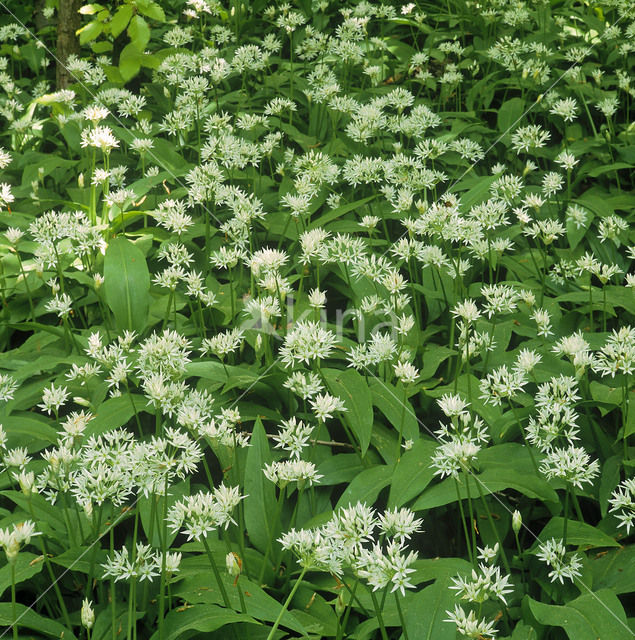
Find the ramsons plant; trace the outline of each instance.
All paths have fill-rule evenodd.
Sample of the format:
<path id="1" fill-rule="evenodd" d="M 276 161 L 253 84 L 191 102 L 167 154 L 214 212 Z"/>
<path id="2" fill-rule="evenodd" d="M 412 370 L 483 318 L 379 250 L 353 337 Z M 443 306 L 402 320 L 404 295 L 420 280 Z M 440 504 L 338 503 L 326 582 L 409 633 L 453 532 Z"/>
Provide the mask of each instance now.
<path id="1" fill-rule="evenodd" d="M 7 560 L 0 570 L 2 635 L 102 639 L 253 638 L 448 639 L 625 639 L 635 636 L 634 496 L 635 252 L 633 178 L 635 131 L 632 121 L 635 9 L 625 0 L 590 3 L 534 1 L 380 3 L 320 0 L 290 3 L 132 0 L 80 6 L 79 50 L 60 61 L 54 41 L 58 2 L 0 3 L 0 542 Z M 53 84 L 56 62 L 73 78 L 69 87 Z"/>

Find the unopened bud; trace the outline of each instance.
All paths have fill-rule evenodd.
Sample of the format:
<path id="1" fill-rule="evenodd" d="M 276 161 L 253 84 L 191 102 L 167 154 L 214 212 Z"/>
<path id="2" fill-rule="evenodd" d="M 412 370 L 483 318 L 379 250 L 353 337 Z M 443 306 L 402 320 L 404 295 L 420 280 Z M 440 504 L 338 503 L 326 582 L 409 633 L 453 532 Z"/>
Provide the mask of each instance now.
<path id="1" fill-rule="evenodd" d="M 235 552 L 231 552 L 226 555 L 226 568 L 229 575 L 233 577 L 237 577 L 241 574 L 242 568 L 242 562 L 239 556 Z"/>
<path id="2" fill-rule="evenodd" d="M 91 603 L 88 599 L 84 599 L 82 604 L 81 613 L 81 623 L 86 629 L 90 629 L 93 627 L 95 620 L 95 615 L 94 610 Z"/>
<path id="3" fill-rule="evenodd" d="M 517 510 L 515 510 L 512 515 L 512 529 L 517 536 L 522 526 L 522 518 L 521 513 Z"/>

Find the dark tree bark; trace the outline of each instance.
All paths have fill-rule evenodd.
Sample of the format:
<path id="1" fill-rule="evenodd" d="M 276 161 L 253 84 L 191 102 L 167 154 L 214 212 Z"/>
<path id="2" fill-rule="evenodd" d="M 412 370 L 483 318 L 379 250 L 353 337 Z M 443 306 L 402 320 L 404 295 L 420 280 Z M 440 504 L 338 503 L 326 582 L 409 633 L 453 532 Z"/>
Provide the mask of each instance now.
<path id="1" fill-rule="evenodd" d="M 57 59 L 56 76 L 57 89 L 64 89 L 76 81 L 68 71 L 65 65 L 67 59 L 70 54 L 79 54 L 80 49 L 79 42 L 76 32 L 81 26 L 80 14 L 77 12 L 82 5 L 82 0 L 59 0 L 57 35 L 57 46 L 56 55 Z"/>

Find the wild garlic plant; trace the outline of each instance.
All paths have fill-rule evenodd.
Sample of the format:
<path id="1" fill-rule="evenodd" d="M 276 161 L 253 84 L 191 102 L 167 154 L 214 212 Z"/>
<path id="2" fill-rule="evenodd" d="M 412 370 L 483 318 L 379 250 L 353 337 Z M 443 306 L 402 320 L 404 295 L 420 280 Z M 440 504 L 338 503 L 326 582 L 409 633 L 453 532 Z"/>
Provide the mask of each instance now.
<path id="1" fill-rule="evenodd" d="M 632 120 L 635 13 L 627 0 L 591 4 L 539 1 L 373 3 L 362 0 L 282 3 L 158 0 L 82 6 L 73 54 L 56 42 L 67 5 L 5 3 L 0 24 L 0 478 L 6 612 L 14 636 L 45 631 L 56 636 L 163 640 L 201 634 L 216 637 L 414 638 L 557 637 L 632 638 L 627 595 L 635 589 L 632 562 L 635 331 Z"/>

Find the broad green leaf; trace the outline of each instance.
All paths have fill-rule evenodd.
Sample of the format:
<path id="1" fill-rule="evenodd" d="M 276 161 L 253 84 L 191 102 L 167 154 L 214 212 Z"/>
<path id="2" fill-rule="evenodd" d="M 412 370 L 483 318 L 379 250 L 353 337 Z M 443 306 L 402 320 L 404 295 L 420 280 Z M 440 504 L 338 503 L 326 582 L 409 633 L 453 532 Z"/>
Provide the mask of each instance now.
<path id="1" fill-rule="evenodd" d="M 361 502 L 371 505 L 375 503 L 380 491 L 389 484 L 392 474 L 392 466 L 386 465 L 379 465 L 365 470 L 358 474 L 346 488 L 342 494 L 337 504 L 336 509 L 349 506 Z"/>
<path id="2" fill-rule="evenodd" d="M 274 622 L 282 608 L 281 604 L 254 582 L 241 575 L 235 586 L 231 577 L 224 574 L 224 583 L 231 606 L 236 610 L 240 610 L 241 604 L 238 593 L 238 589 L 242 590 L 246 607 L 246 614 L 259 621 Z M 212 575 L 208 572 L 200 572 L 201 562 L 208 562 L 206 558 L 202 560 L 196 559 L 197 569 L 194 576 L 189 576 L 176 587 L 175 595 L 188 603 L 197 604 L 208 604 L 223 605 L 223 598 Z M 287 611 L 283 614 L 282 622 L 284 626 L 301 634 L 306 634 L 306 630 L 293 613 Z M 227 553 L 223 544 L 223 552 L 218 555 L 222 558 Z M 184 568 L 188 567 L 185 561 Z"/>
<path id="3" fill-rule="evenodd" d="M 147 498 L 144 496 L 139 497 L 138 507 L 144 532 L 149 543 L 155 547 L 160 547 L 163 532 L 160 528 L 160 524 L 163 520 L 164 506 L 165 497 L 157 494 L 150 494 Z M 188 477 L 183 481 L 179 482 L 170 486 L 167 502 L 167 509 L 170 509 L 174 504 L 185 496 L 190 494 L 190 478 Z M 167 529 L 167 548 L 171 545 L 178 534 L 178 532 Z"/>
<path id="4" fill-rule="evenodd" d="M 143 53 L 132 43 L 130 43 L 125 46 L 120 55 L 119 62 L 119 71 L 124 81 L 126 82 L 137 75 L 141 67 L 143 59 Z"/>
<path id="5" fill-rule="evenodd" d="M 347 409 L 342 418 L 349 424 L 360 445 L 362 456 L 364 456 L 370 443 L 373 425 L 372 395 L 363 376 L 353 369 L 340 370 L 334 369 L 323 369 L 322 371 L 330 392 L 342 399 Z"/>
<path id="6" fill-rule="evenodd" d="M 451 557 L 437 557 L 416 560 L 411 567 L 416 570 L 412 575 L 414 583 L 426 582 L 460 574 L 469 574 L 473 567 L 467 560 L 461 558 Z"/>
<path id="7" fill-rule="evenodd" d="M 419 435 L 419 429 L 417 419 L 411 404 L 407 399 L 404 400 L 403 390 L 378 378 L 372 378 L 369 383 L 373 403 L 381 412 L 386 417 L 397 433 L 401 430 L 404 440 L 416 440 Z"/>
<path id="8" fill-rule="evenodd" d="M 388 505 L 392 507 L 400 507 L 420 494 L 428 485 L 434 476 L 434 468 L 430 466 L 430 459 L 438 445 L 433 441 L 420 439 L 415 442 L 412 448 L 404 453 L 396 464 L 392 479 Z"/>
<path id="9" fill-rule="evenodd" d="M 245 523 L 248 533 L 250 542 L 260 551 L 265 552 L 270 538 L 277 533 L 271 530 L 272 516 L 276 510 L 276 497 L 273 483 L 266 478 L 263 472 L 264 466 L 272 461 L 268 440 L 261 419 L 256 419 L 247 453 L 244 486 L 244 492 L 247 496 L 243 502 L 244 506 Z"/>
<path id="10" fill-rule="evenodd" d="M 103 29 L 103 24 L 97 20 L 93 20 L 78 31 L 80 44 L 85 44 L 97 38 Z"/>
<path id="11" fill-rule="evenodd" d="M 175 149 L 174 145 L 170 141 L 155 137 L 153 139 L 154 145 L 152 150 L 148 153 L 148 157 L 154 162 L 169 172 L 172 177 L 177 177 L 185 174 L 190 170 L 191 166 Z"/>
<path id="12" fill-rule="evenodd" d="M 8 438 L 8 447 L 26 446 L 29 452 L 37 451 L 49 445 L 57 442 L 58 438 L 56 430 L 49 424 L 40 419 L 16 415 L 12 415 L 3 420 L 3 426 Z"/>
<path id="13" fill-rule="evenodd" d="M 527 595 L 529 608 L 540 624 L 548 626 L 556 626 L 564 628 L 570 640 L 596 640 L 600 639 L 623 640 L 631 640 L 633 635 L 628 626 L 622 605 L 615 594 L 608 590 L 601 590 L 593 593 L 586 593 L 563 606 L 545 604 L 534 600 Z"/>
<path id="14" fill-rule="evenodd" d="M 318 473 L 323 476 L 320 480 L 320 486 L 326 486 L 351 482 L 353 478 L 365 469 L 360 460 L 358 454 L 335 454 L 326 459 L 318 466 Z"/>
<path id="15" fill-rule="evenodd" d="M 159 22 L 165 22 L 165 15 L 164 11 L 158 3 L 152 1 L 139 5 L 139 13 Z"/>
<path id="16" fill-rule="evenodd" d="M 517 96 L 504 102 L 498 110 L 497 119 L 497 126 L 500 133 L 510 133 L 523 124 L 521 118 L 525 108 L 525 101 Z"/>
<path id="17" fill-rule="evenodd" d="M 32 608 L 20 603 L 16 603 L 15 608 L 15 614 L 19 621 L 19 627 L 21 627 L 33 630 L 52 638 L 64 638 L 64 640 L 75 640 L 76 636 L 68 629 L 55 620 L 41 615 L 35 612 Z M 12 626 L 14 618 L 13 608 L 11 603 L 0 603 L 0 626 L 8 627 Z"/>
<path id="18" fill-rule="evenodd" d="M 19 552 L 15 565 L 15 583 L 18 584 L 32 577 L 41 571 L 44 565 L 44 560 L 42 556 L 38 555 L 23 550 Z M 11 565 L 7 563 L 0 570 L 0 596 L 10 587 L 12 582 Z"/>
<path id="19" fill-rule="evenodd" d="M 538 634 L 534 628 L 522 622 L 518 622 L 515 627 L 512 635 L 510 640 L 538 640 Z"/>
<path id="20" fill-rule="evenodd" d="M 423 366 L 420 372 L 421 378 L 422 380 L 426 380 L 434 376 L 442 362 L 451 356 L 457 353 L 454 349 L 451 349 L 444 345 L 429 344 L 424 347 L 423 358 Z"/>
<path id="21" fill-rule="evenodd" d="M 479 453 L 478 457 L 481 473 L 469 476 L 471 496 L 478 496 L 479 485 L 484 495 L 511 488 L 531 498 L 554 503 L 558 502 L 558 495 L 548 482 L 535 472 L 529 453 L 523 445 L 516 443 L 506 443 L 487 448 Z M 455 483 L 454 478 L 447 478 L 439 483 L 426 489 L 414 505 L 415 510 L 428 509 L 451 503 L 457 499 Z M 467 498 L 465 480 L 461 474 L 460 491 L 462 498 Z"/>
<path id="22" fill-rule="evenodd" d="M 146 21 L 138 15 L 134 15 L 130 20 L 127 32 L 133 45 L 138 52 L 143 52 L 150 38 L 150 29 Z"/>
<path id="23" fill-rule="evenodd" d="M 67 535 L 67 529 L 60 509 L 52 505 L 41 495 L 33 493 L 28 497 L 21 492 L 12 490 L 4 490 L 0 494 L 8 498 L 22 509 L 25 513 L 25 520 L 42 520 L 58 531 L 62 531 Z"/>
<path id="24" fill-rule="evenodd" d="M 82 15 L 93 15 L 99 11 L 104 9 L 104 7 L 97 3 L 91 3 L 82 6 L 78 12 Z"/>
<path id="25" fill-rule="evenodd" d="M 109 25 L 111 35 L 115 38 L 121 34 L 127 26 L 133 13 L 133 7 L 129 4 L 123 4 L 116 11 Z"/>
<path id="26" fill-rule="evenodd" d="M 313 222 L 309 225 L 309 229 L 317 228 L 318 227 L 323 228 L 328 223 L 333 221 L 351 211 L 359 209 L 376 198 L 377 196 L 373 195 L 353 202 L 342 205 L 328 212 L 321 215 Z"/>
<path id="27" fill-rule="evenodd" d="M 133 394 L 130 396 L 126 393 L 124 395 L 108 399 L 101 403 L 95 412 L 93 420 L 89 421 L 86 430 L 85 435 L 99 435 L 107 431 L 113 430 L 125 425 L 135 416 L 134 407 L 139 411 L 147 407 L 147 400 L 142 396 L 138 394 Z"/>
<path id="28" fill-rule="evenodd" d="M 466 210 L 488 198 L 490 187 L 495 180 L 496 176 L 475 177 L 469 176 L 455 185 L 451 190 L 454 193 L 466 192 L 460 197 L 462 208 Z"/>
<path id="29" fill-rule="evenodd" d="M 219 606 L 208 604 L 199 604 L 179 607 L 169 612 L 164 621 L 164 640 L 177 640 L 184 637 L 192 637 L 187 632 L 194 631 L 201 633 L 209 633 L 230 624 L 247 623 L 258 624 L 254 619 L 247 615 L 238 613 Z M 159 640 L 159 630 L 151 636 L 151 640 Z"/>
<path id="30" fill-rule="evenodd" d="M 632 169 L 633 167 L 631 164 L 623 162 L 614 162 L 616 163 L 607 164 L 598 166 L 588 172 L 587 175 L 594 178 L 599 176 L 605 173 L 613 171 L 618 171 L 624 169 Z"/>
<path id="31" fill-rule="evenodd" d="M 590 548 L 605 547 L 620 547 L 619 543 L 609 536 L 598 529 L 588 524 L 574 520 L 569 519 L 567 526 L 567 543 L 578 546 L 582 546 L 586 549 Z M 539 534 L 538 539 L 543 541 L 552 538 L 559 538 L 563 536 L 564 522 L 564 518 L 560 517 L 552 517 Z"/>
<path id="32" fill-rule="evenodd" d="M 103 571 L 100 567 L 107 559 L 108 552 L 103 549 L 96 549 L 96 547 L 82 546 L 68 549 L 58 556 L 51 557 L 51 562 L 68 569 L 74 571 L 87 574 L 91 573 L 101 576 Z"/>
<path id="33" fill-rule="evenodd" d="M 599 497 L 600 508 L 602 517 L 606 517 L 609 505 L 609 500 L 613 491 L 614 491 L 620 480 L 621 457 L 616 455 L 609 458 L 604 462 L 600 478 Z"/>
<path id="34" fill-rule="evenodd" d="M 439 578 L 431 585 L 418 592 L 408 599 L 408 606 L 404 608 L 404 615 L 409 637 L 419 640 L 455 640 L 457 633 L 455 623 L 445 621 L 448 617 L 446 611 L 453 609 L 456 599 L 454 592 L 449 588 L 451 584 L 449 578 Z"/>
<path id="35" fill-rule="evenodd" d="M 145 257 L 138 247 L 124 237 L 118 237 L 111 241 L 106 251 L 104 262 L 104 287 L 106 301 L 115 318 L 118 328 L 142 332 L 146 325 L 149 302 L 150 277 Z"/>
<path id="36" fill-rule="evenodd" d="M 593 586 L 597 589 L 608 589 L 617 594 L 624 594 L 635 592 L 635 545 L 631 544 L 627 546 L 594 555 L 590 554 L 590 564 L 593 574 Z"/>

